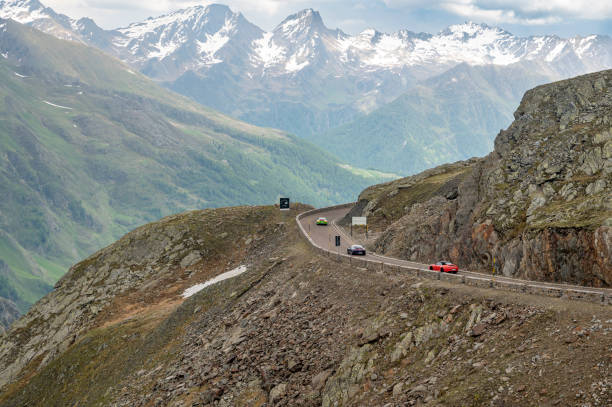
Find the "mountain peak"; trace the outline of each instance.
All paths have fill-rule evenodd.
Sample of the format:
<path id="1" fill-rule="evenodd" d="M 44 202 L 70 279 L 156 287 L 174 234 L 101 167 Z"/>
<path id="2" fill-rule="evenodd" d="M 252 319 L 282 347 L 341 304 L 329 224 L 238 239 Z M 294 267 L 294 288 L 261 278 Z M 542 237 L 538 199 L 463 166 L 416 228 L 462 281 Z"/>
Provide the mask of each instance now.
<path id="1" fill-rule="evenodd" d="M 224 12 L 231 11 L 230 7 L 226 5 L 217 3 L 214 3 L 210 4 L 205 7 L 208 11 L 212 12 L 216 11 L 220 11 Z M 198 7 L 204 7 L 202 6 L 195 6 Z"/>
<path id="2" fill-rule="evenodd" d="M 40 8 L 44 8 L 44 6 L 37 0 L 3 0 L 5 1 L 0 1 L 0 7 L 26 7 L 32 9 Z"/>
<path id="3" fill-rule="evenodd" d="M 373 37 L 379 34 L 379 33 L 376 29 L 372 28 L 366 28 L 358 35 L 368 37 Z"/>
<path id="4" fill-rule="evenodd" d="M 178 10 L 173 11 L 169 13 L 155 17 L 150 17 L 145 20 L 145 23 L 155 22 L 156 26 L 170 24 L 175 22 L 184 23 L 207 18 L 211 20 L 224 19 L 228 16 L 237 16 L 241 14 L 237 13 L 234 13 L 228 6 L 220 4 L 211 4 L 206 6 L 198 5 Z M 130 25 L 139 25 L 144 23 L 134 23 Z"/>
<path id="5" fill-rule="evenodd" d="M 293 14 L 293 15 L 288 17 L 288 19 L 292 17 L 297 18 L 304 18 L 317 19 L 321 21 L 322 21 L 322 19 L 319 12 L 311 8 L 307 8 L 302 10 L 297 13 Z"/>
<path id="6" fill-rule="evenodd" d="M 511 34 L 498 27 L 492 27 L 484 23 L 476 23 L 472 21 L 467 21 L 461 24 L 455 24 L 448 27 L 444 30 L 440 32 L 440 35 L 444 36 L 465 37 L 474 37 L 485 32 L 494 32 L 502 34 L 502 33 Z"/>
<path id="7" fill-rule="evenodd" d="M 0 17 L 8 19 L 12 19 L 20 23 L 25 24 L 31 23 L 33 21 L 44 18 L 50 18 L 45 12 L 45 7 L 37 0 L 8 0 L 4 1 L 0 0 Z"/>
<path id="8" fill-rule="evenodd" d="M 328 30 L 321 17 L 319 12 L 312 9 L 311 7 L 300 11 L 287 17 L 274 31 L 281 31 L 287 35 L 297 35 L 301 33 L 312 31 L 316 32 L 319 31 L 324 31 Z"/>
<path id="9" fill-rule="evenodd" d="M 150 17 L 145 21 L 138 23 L 134 23 L 124 28 L 120 28 L 119 31 L 131 38 L 135 38 L 144 36 L 148 33 L 153 33 L 160 36 L 164 32 L 164 38 L 168 39 L 176 35 L 177 30 L 181 32 L 186 31 L 214 33 L 220 30 L 230 20 L 241 17 L 243 15 L 234 12 L 227 6 L 219 4 L 211 4 L 206 6 L 198 5 L 174 11 L 170 13 L 156 17 Z"/>

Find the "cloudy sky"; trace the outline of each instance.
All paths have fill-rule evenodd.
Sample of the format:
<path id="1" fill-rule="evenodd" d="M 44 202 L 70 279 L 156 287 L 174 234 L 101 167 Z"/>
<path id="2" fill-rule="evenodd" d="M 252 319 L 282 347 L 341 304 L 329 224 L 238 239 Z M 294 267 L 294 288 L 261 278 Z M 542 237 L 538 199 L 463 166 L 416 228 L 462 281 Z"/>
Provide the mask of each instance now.
<path id="1" fill-rule="evenodd" d="M 320 11 L 327 26 L 331 28 L 340 28 L 346 32 L 353 34 L 370 27 L 386 32 L 391 32 L 403 28 L 415 31 L 435 33 L 449 25 L 469 20 L 502 27 L 518 35 L 556 34 L 565 37 L 577 35 L 600 34 L 612 35 L 612 0 L 376 0 L 228 0 L 216 2 L 229 5 L 234 11 L 240 11 L 252 22 L 269 31 L 289 14 L 305 8 L 313 8 Z M 156 16 L 178 9 L 198 4 L 210 4 L 212 1 L 174 0 L 145 1 L 141 0 L 41 0 L 42 3 L 74 18 L 91 17 L 103 28 L 116 28 L 152 16 Z"/>

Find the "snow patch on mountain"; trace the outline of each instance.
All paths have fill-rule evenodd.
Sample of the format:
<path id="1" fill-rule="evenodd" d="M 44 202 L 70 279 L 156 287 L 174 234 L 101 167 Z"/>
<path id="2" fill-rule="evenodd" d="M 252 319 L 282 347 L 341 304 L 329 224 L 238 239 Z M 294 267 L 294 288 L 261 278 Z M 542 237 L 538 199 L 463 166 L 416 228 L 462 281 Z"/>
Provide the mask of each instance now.
<path id="1" fill-rule="evenodd" d="M 273 39 L 274 33 L 270 32 L 266 32 L 261 39 L 254 40 L 252 44 L 253 50 L 253 56 L 251 64 L 258 67 L 261 63 L 265 69 L 279 63 L 283 60 L 286 51 L 283 47 L 276 45 Z"/>
<path id="2" fill-rule="evenodd" d="M 247 271 L 247 268 L 244 264 L 232 270 L 224 273 L 223 273 L 203 283 L 197 284 L 186 289 L 184 291 L 182 294 L 182 298 L 188 298 L 199 292 L 207 287 L 228 279 L 233 278 Z"/>
<path id="3" fill-rule="evenodd" d="M 310 62 L 307 60 L 303 60 L 302 62 L 298 62 L 298 58 L 299 58 L 298 54 L 293 54 L 290 58 L 285 65 L 285 67 L 286 71 L 291 73 L 299 71 L 308 66 Z"/>
<path id="4" fill-rule="evenodd" d="M 583 58 L 592 47 L 597 37 L 596 35 L 592 35 L 584 38 L 579 38 L 581 37 L 571 39 L 570 41 L 576 53 L 579 57 Z"/>
<path id="5" fill-rule="evenodd" d="M 73 110 L 73 108 L 60 105 L 56 104 L 53 103 L 45 100 L 43 100 L 43 104 L 44 103 L 51 106 L 67 110 Z"/>
<path id="6" fill-rule="evenodd" d="M 558 44 L 557 44 L 553 50 L 546 55 L 545 59 L 547 62 L 551 62 L 555 60 L 562 52 L 565 48 L 567 44 L 567 43 L 563 42 Z"/>
<path id="7" fill-rule="evenodd" d="M 209 34 L 205 34 L 206 38 L 204 42 L 198 40 L 197 43 L 199 52 L 202 58 L 201 61 L 206 65 L 220 63 L 224 61 L 215 57 L 216 53 L 227 44 L 235 27 L 234 23 L 230 20 L 226 20 L 225 25 L 217 32 L 211 35 Z"/>
<path id="8" fill-rule="evenodd" d="M 169 14 L 154 18 L 150 18 L 142 22 L 132 24 L 127 27 L 118 29 L 118 31 L 127 37 L 133 39 L 146 37 L 149 34 L 154 34 L 160 31 L 166 31 L 170 27 L 179 27 L 183 25 L 188 25 L 193 24 L 196 19 L 204 12 L 203 7 L 197 5 L 197 7 L 180 10 Z"/>
<path id="9" fill-rule="evenodd" d="M 37 20 L 51 18 L 45 11 L 43 6 L 37 2 L 25 0 L 10 0 L 8 1 L 0 1 L 0 18 L 11 19 L 22 24 L 27 24 Z"/>

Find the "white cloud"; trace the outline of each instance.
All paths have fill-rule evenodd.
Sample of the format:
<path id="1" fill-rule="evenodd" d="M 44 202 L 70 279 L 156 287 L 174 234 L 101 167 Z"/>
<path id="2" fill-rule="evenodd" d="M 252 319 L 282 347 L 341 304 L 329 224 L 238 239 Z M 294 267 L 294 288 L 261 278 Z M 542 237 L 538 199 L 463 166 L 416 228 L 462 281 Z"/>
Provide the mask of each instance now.
<path id="1" fill-rule="evenodd" d="M 454 14 L 477 21 L 482 21 L 496 24 L 503 23 L 530 25 L 543 25 L 561 22 L 561 17 L 552 15 L 541 17 L 534 17 L 522 16 L 513 10 L 500 8 L 496 9 L 489 9 L 481 8 L 469 1 L 455 1 L 445 2 L 441 4 L 441 8 Z"/>
<path id="2" fill-rule="evenodd" d="M 199 5 L 206 5 L 214 3 L 227 4 L 232 10 L 242 12 L 250 20 L 257 24 L 262 24 L 269 29 L 289 14 L 304 8 L 316 8 L 323 4 L 347 2 L 347 0 L 220 0 L 213 1 L 209 0 L 159 0 L 147 2 L 140 0 L 40 0 L 46 5 L 59 12 L 74 18 L 86 17 L 92 17 L 97 23 L 106 28 L 115 28 L 153 16 L 157 16 L 188 7 Z"/>
<path id="3" fill-rule="evenodd" d="M 367 26 L 368 22 L 363 19 L 346 19 L 338 21 L 339 28 L 340 27 L 345 31 L 353 32 L 361 30 L 364 26 Z"/>
<path id="4" fill-rule="evenodd" d="M 246 18 L 266 30 L 272 29 L 288 15 L 304 8 L 311 8 L 323 10 L 323 17 L 332 29 L 337 25 L 346 30 L 354 31 L 361 27 L 359 20 L 368 20 L 367 26 L 378 17 L 389 18 L 389 14 L 385 14 L 379 9 L 382 1 L 392 13 L 408 13 L 420 10 L 428 10 L 440 14 L 447 13 L 470 20 L 498 25 L 503 24 L 514 24 L 528 26 L 538 25 L 543 26 L 568 19 L 598 22 L 605 24 L 612 18 L 612 0 L 379 0 L 375 2 L 371 0 L 182 0 L 159 0 L 146 2 L 141 0 L 40 0 L 46 5 L 73 18 L 90 17 L 105 29 L 123 27 L 131 23 L 194 5 L 205 5 L 215 2 L 229 5 L 233 10 L 242 12 Z M 384 30 L 386 21 L 379 18 L 379 29 Z M 418 25 L 419 21 L 411 22 Z"/>
<path id="5" fill-rule="evenodd" d="M 608 0 L 442 0 L 436 1 L 414 0 L 382 0 L 388 7 L 396 9 L 402 8 L 422 8 L 444 10 L 460 16 L 475 20 L 496 23 L 505 23 L 529 25 L 544 25 L 559 22 L 564 18 L 570 17 L 575 19 L 604 20 L 612 18 L 612 1 Z"/>

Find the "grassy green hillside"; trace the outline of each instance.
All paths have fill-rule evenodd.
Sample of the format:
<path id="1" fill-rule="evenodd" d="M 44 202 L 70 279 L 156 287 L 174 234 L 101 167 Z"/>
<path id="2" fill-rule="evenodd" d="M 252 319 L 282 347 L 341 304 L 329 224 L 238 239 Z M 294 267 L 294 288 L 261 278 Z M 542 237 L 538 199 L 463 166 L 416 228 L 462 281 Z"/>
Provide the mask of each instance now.
<path id="1" fill-rule="evenodd" d="M 243 204 L 272 203 L 285 194 L 295 200 L 321 205 L 352 200 L 360 189 L 373 182 L 372 178 L 341 167 L 336 158 L 299 139 L 276 130 L 258 128 L 216 113 L 163 89 L 118 61 L 96 50 L 74 43 L 61 41 L 14 22 L 0 20 L 0 151 L 0 261 L 0 295 L 14 301 L 22 311 L 43 295 L 71 264 L 112 241 L 136 226 L 185 209 Z"/>
<path id="2" fill-rule="evenodd" d="M 367 115 L 363 115 L 350 123 L 319 135 L 313 140 L 329 148 L 331 152 L 354 165 L 405 174 L 411 174 L 442 164 L 472 157 L 485 155 L 493 149 L 493 139 L 496 134 L 511 123 L 513 111 L 526 89 L 548 81 L 543 75 L 537 75 L 527 66 L 496 67 L 492 66 L 473 67 L 464 64 L 456 67 L 440 76 L 428 80 L 389 104 Z"/>

